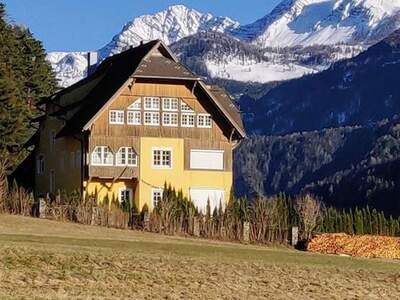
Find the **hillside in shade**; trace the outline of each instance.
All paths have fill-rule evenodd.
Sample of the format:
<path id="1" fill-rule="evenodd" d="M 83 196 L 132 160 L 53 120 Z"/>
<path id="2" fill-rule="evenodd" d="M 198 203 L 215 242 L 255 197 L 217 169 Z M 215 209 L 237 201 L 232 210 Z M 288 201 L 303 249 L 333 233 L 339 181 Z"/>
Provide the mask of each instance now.
<path id="1" fill-rule="evenodd" d="M 397 116 L 392 119 L 380 122 L 373 126 L 358 126 L 334 128 L 325 130 L 291 134 L 283 136 L 255 136 L 243 141 L 235 153 L 235 164 L 234 168 L 236 193 L 241 196 L 268 195 L 284 192 L 290 195 L 306 192 L 312 193 L 328 204 L 338 207 L 362 207 L 368 205 L 385 211 L 392 214 L 400 215 L 400 120 Z"/>
<path id="2" fill-rule="evenodd" d="M 246 95 L 240 99 L 241 108 L 245 113 L 246 128 L 251 132 L 259 134 L 285 134 L 293 132 L 316 130 L 333 127 L 352 125 L 368 125 L 400 112 L 400 86 L 398 82 L 398 74 L 400 74 L 400 31 L 397 31 L 390 36 L 354 58 L 339 62 L 331 66 L 328 70 L 284 83 L 271 90 L 257 101 Z"/>

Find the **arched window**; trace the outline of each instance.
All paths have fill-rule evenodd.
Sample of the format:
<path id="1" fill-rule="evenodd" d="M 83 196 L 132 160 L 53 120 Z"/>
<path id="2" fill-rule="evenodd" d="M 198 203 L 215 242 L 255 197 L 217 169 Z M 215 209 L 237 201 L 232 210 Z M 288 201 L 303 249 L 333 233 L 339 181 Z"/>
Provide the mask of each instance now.
<path id="1" fill-rule="evenodd" d="M 91 160 L 91 164 L 94 165 L 101 165 L 112 166 L 113 164 L 113 154 L 111 150 L 108 146 L 96 146 L 93 151 L 92 153 Z"/>
<path id="2" fill-rule="evenodd" d="M 121 147 L 118 151 L 116 155 L 116 165 L 119 166 L 137 166 L 137 155 L 133 148 L 131 147 Z"/>

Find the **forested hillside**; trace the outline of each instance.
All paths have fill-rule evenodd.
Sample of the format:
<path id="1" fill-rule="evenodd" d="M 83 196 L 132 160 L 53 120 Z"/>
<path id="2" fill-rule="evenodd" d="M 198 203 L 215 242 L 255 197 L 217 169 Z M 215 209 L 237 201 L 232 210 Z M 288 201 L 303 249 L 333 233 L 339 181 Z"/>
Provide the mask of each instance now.
<path id="1" fill-rule="evenodd" d="M 56 82 L 55 77 L 50 66 L 45 59 L 45 52 L 41 43 L 33 37 L 32 33 L 28 29 L 13 25 L 8 23 L 4 4 L 0 3 L 0 117 L 0 160 L 8 160 L 11 167 L 23 157 L 26 153 L 20 151 L 20 146 L 27 140 L 34 130 L 30 127 L 30 120 L 38 113 L 35 107 L 35 103 L 44 96 L 48 96 L 54 92 L 56 87 Z"/>
<path id="2" fill-rule="evenodd" d="M 242 142 L 235 154 L 235 184 L 236 192 L 240 195 L 268 195 L 284 192 L 292 195 L 307 191 L 321 197 L 326 203 L 339 207 L 349 207 L 369 205 L 392 213 L 400 214 L 400 121 L 397 116 L 392 119 L 380 122 L 375 126 L 364 126 L 342 127 L 310 132 L 298 133 L 282 136 L 256 136 Z"/>
<path id="3" fill-rule="evenodd" d="M 354 58 L 336 63 L 326 71 L 284 83 L 273 89 L 257 100 L 246 94 L 240 100 L 241 108 L 245 114 L 246 128 L 251 132 L 259 134 L 285 134 L 293 132 L 316 130 L 333 127 L 353 125 L 367 125 L 392 116 L 396 113 L 400 113 L 400 86 L 398 82 L 400 71 L 400 30 L 390 36 Z"/>

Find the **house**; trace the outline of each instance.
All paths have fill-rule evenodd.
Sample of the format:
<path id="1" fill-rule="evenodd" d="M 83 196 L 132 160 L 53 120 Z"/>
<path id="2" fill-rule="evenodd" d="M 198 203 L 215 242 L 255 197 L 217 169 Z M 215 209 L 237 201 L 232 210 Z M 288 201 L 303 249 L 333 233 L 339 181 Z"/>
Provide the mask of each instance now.
<path id="1" fill-rule="evenodd" d="M 232 187 L 232 151 L 244 137 L 245 133 L 239 111 L 224 90 L 216 86 L 208 86 L 197 76 L 181 64 L 163 41 L 155 40 L 105 59 L 88 77 L 44 100 L 39 103 L 45 114 L 36 120 L 39 124 L 38 131 L 26 145 L 34 145 L 35 169 L 34 193 L 37 197 L 62 190 L 66 191 L 79 190 L 85 195 L 96 195 L 100 201 L 104 199 L 134 202 L 139 210 L 146 204 L 150 210 L 162 196 L 164 183 L 169 184 L 191 199 L 200 209 L 205 207 L 209 198 L 212 208 L 228 201 Z"/>

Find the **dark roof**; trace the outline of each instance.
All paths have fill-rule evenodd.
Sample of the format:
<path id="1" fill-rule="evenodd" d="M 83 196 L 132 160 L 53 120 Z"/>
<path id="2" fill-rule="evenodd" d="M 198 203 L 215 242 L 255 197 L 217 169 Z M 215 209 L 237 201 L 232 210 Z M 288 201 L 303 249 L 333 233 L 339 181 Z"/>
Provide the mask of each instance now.
<path id="1" fill-rule="evenodd" d="M 40 134 L 38 129 L 23 145 L 24 148 L 27 148 L 31 146 L 35 145 L 39 142 Z"/>
<path id="2" fill-rule="evenodd" d="M 96 115 L 127 81 L 130 78 L 157 78 L 176 79 L 195 80 L 200 83 L 200 87 L 209 95 L 211 99 L 243 138 L 245 134 L 239 110 L 233 104 L 231 99 L 223 89 L 215 87 L 207 88 L 200 78 L 177 61 L 175 56 L 170 51 L 161 41 L 155 40 L 110 57 L 104 60 L 99 66 L 93 74 L 63 91 L 58 94 L 52 96 L 52 99 L 57 100 L 61 109 L 51 115 L 58 115 L 73 111 L 72 115 L 65 125 L 57 135 L 59 137 L 76 133 L 81 132 L 84 128 Z M 160 51 L 149 56 L 147 54 L 157 47 Z M 60 102 L 67 103 L 63 108 Z"/>
<path id="3" fill-rule="evenodd" d="M 161 56 L 150 56 L 143 60 L 140 64 L 135 72 L 134 76 L 143 78 L 157 78 L 180 79 L 197 80 L 200 78 L 193 73 L 180 63 L 166 57 L 159 55 Z"/>
<path id="4" fill-rule="evenodd" d="M 229 115 L 232 119 L 243 131 L 244 133 L 244 128 L 241 116 L 241 112 L 240 111 L 231 98 L 225 89 L 219 86 L 213 85 L 212 86 L 208 86 L 208 88 L 217 100 Z"/>
<path id="5" fill-rule="evenodd" d="M 57 135 L 59 137 L 80 131 L 87 123 L 107 102 L 124 84 L 133 74 L 142 60 L 150 51 L 154 47 L 160 42 L 156 40 L 148 43 L 144 44 L 108 58 L 99 66 L 95 73 L 102 73 L 103 77 L 99 82 L 82 101 L 84 102 L 78 112 L 73 115 L 66 125 Z"/>

